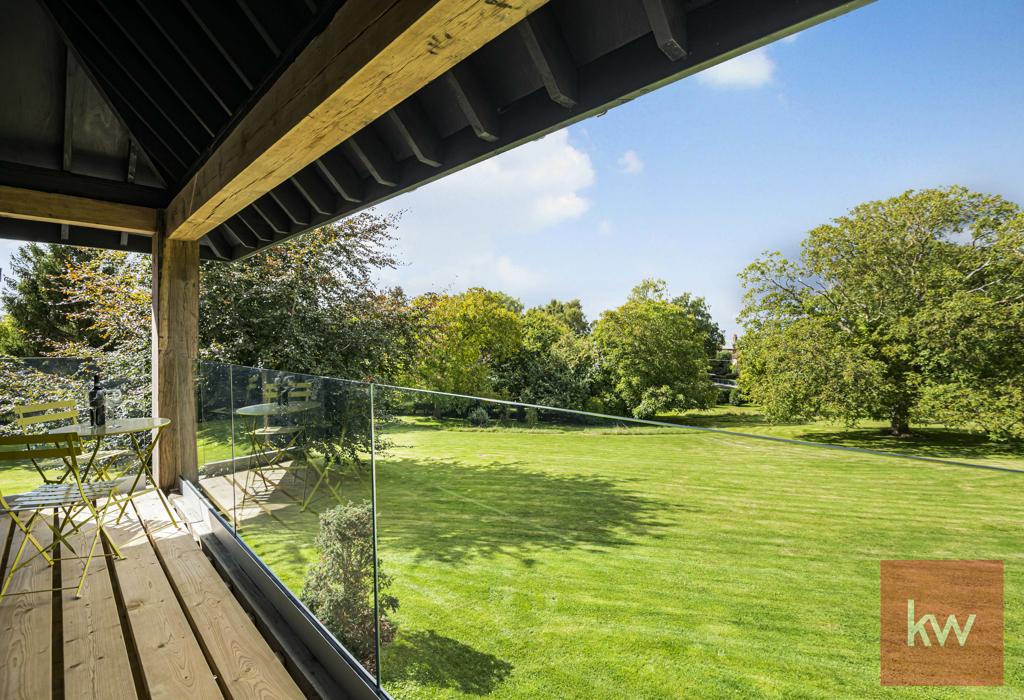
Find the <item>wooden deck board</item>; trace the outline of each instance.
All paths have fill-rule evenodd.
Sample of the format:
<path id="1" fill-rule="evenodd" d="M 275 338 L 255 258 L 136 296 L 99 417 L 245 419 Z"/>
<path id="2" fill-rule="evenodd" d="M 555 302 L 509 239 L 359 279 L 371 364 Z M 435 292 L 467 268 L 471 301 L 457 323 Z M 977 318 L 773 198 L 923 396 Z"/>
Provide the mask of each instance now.
<path id="1" fill-rule="evenodd" d="M 52 692 L 51 646 L 52 612 L 51 608 L 53 577 L 53 570 L 40 555 L 16 572 L 0 605 L 0 656 L 3 666 L 0 676 L 0 698 L 33 700 L 50 697 Z M 37 521 L 32 532 L 44 547 L 51 542 L 51 532 L 42 521 Z M 8 559 L 5 563 L 4 577 L 24 536 L 20 529 L 15 528 Z M 35 554 L 36 550 L 29 542 L 23 554 L 23 558 Z M 44 592 L 26 593 L 41 588 Z"/>
<path id="2" fill-rule="evenodd" d="M 69 699 L 150 697 L 195 700 L 226 697 L 236 700 L 304 697 L 294 680 L 186 529 L 172 525 L 153 493 L 138 498 L 138 509 L 130 507 L 120 525 L 107 518 L 106 529 L 126 558 L 121 560 L 104 559 L 101 545 L 90 566 L 80 598 L 76 599 L 74 589 L 51 592 L 57 570 L 38 557 L 17 573 L 0 607 L 0 698 L 50 698 L 55 692 Z M 10 537 L 10 553 L 0 566 L 8 566 L 23 538 L 8 517 L 0 519 L 0 556 Z M 67 558 L 59 562 L 60 583 L 63 588 L 76 586 L 85 561 Z M 60 554 L 85 555 L 92 540 L 94 525 L 88 524 L 69 538 L 76 551 Z M 49 543 L 51 532 L 41 521 L 32 531 L 43 543 Z M 146 514 L 146 524 L 139 520 L 138 510 Z M 38 589 L 42 592 L 24 594 L 19 592 Z M 36 551 L 28 544 L 25 555 Z"/>
<path id="3" fill-rule="evenodd" d="M 140 522 L 127 514 L 120 524 L 108 523 L 107 530 L 126 558 L 113 562 L 146 685 L 152 699 L 215 698 L 223 697 L 214 675 L 189 625 Z"/>
<path id="4" fill-rule="evenodd" d="M 151 534 L 173 585 L 176 589 L 212 663 L 233 700 L 281 698 L 303 698 L 302 693 L 247 615 L 186 530 L 172 525 L 153 495 L 136 498 L 138 510 Z"/>
<path id="5" fill-rule="evenodd" d="M 248 470 L 243 470 L 233 474 L 204 478 L 201 483 L 212 503 L 219 509 L 230 517 L 233 512 L 237 523 L 265 514 L 283 522 L 274 511 L 298 507 L 298 497 L 285 490 L 280 484 L 288 473 L 285 469 L 265 470 L 264 475 L 275 485 L 273 489 L 268 488 L 262 481 L 252 476 Z"/>
<path id="6" fill-rule="evenodd" d="M 62 595 L 64 686 L 65 699 L 108 698 L 112 700 L 137 698 L 136 691 L 118 609 L 102 544 L 98 542 L 96 554 L 89 567 L 80 598 L 75 599 L 75 591 L 67 588 L 78 585 L 86 560 L 61 558 Z M 93 523 L 68 538 L 78 555 L 86 556 L 96 529 Z M 63 550 L 62 557 L 69 553 Z"/>

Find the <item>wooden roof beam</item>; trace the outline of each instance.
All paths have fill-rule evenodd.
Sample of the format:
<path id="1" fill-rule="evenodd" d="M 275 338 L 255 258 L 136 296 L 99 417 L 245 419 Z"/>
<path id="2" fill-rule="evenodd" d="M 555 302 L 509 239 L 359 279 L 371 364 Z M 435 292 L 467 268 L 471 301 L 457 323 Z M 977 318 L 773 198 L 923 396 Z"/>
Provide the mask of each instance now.
<path id="1" fill-rule="evenodd" d="M 166 211 L 167 231 L 172 239 L 196 240 L 359 131 L 544 4 L 546 0 L 390 0 L 348 0 L 320 35 L 313 39 L 181 189 Z"/>
<path id="2" fill-rule="evenodd" d="M 365 184 L 355 171 L 340 149 L 336 149 L 327 153 L 314 163 L 331 186 L 345 200 L 354 203 L 359 203 L 363 201 L 365 189 Z"/>
<path id="3" fill-rule="evenodd" d="M 114 231 L 134 233 L 152 236 L 158 231 L 159 211 L 152 208 L 21 188 L 0 185 L 0 216 L 19 219 L 88 227 Z"/>
<path id="4" fill-rule="evenodd" d="M 404 102 L 388 112 L 388 118 L 417 160 L 422 163 L 434 167 L 438 167 L 442 164 L 440 139 L 418 105 L 414 98 Z"/>
<path id="5" fill-rule="evenodd" d="M 670 60 L 674 61 L 684 58 L 688 52 L 686 37 L 685 13 L 682 0 L 644 0 L 644 7 L 651 27 L 659 47 Z"/>
<path id="6" fill-rule="evenodd" d="M 369 173 L 374 180 L 384 186 L 395 186 L 397 182 L 397 169 L 395 163 L 387 149 L 379 139 L 368 128 L 355 135 L 346 142 L 346 146 L 356 159 Z"/>
<path id="7" fill-rule="evenodd" d="M 562 107 L 571 108 L 577 104 L 577 68 L 550 12 L 545 9 L 540 9 L 518 25 L 519 33 L 551 99 Z"/>
<path id="8" fill-rule="evenodd" d="M 498 114 L 491 100 L 484 92 L 471 66 L 462 63 L 446 73 L 444 79 L 461 111 L 477 136 L 486 141 L 497 141 L 500 135 Z"/>

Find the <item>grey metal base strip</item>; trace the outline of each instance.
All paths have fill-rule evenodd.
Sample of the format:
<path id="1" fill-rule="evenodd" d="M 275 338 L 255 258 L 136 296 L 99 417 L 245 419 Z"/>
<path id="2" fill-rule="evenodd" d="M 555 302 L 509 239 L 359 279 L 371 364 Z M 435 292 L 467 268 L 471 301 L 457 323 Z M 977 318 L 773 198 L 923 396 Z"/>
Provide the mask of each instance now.
<path id="1" fill-rule="evenodd" d="M 180 483 L 184 508 L 194 512 L 198 509 L 204 513 L 210 532 L 200 535 L 201 543 L 223 575 L 233 586 L 236 596 L 253 615 L 265 636 L 276 644 L 290 670 L 307 692 L 323 698 L 350 698 L 354 700 L 392 700 L 386 692 L 376 687 L 375 681 L 345 648 L 280 581 L 266 565 L 236 534 L 197 487 L 183 479 Z"/>

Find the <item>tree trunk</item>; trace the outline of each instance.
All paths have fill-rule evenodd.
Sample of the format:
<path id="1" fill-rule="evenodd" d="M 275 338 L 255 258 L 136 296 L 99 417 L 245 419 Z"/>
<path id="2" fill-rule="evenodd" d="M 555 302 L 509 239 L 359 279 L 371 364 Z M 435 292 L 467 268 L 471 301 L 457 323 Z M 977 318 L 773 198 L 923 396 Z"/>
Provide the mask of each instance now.
<path id="1" fill-rule="evenodd" d="M 890 427 L 889 431 L 891 435 L 898 437 L 908 436 L 910 434 L 909 417 L 909 406 L 902 402 L 892 408 L 890 422 Z"/>

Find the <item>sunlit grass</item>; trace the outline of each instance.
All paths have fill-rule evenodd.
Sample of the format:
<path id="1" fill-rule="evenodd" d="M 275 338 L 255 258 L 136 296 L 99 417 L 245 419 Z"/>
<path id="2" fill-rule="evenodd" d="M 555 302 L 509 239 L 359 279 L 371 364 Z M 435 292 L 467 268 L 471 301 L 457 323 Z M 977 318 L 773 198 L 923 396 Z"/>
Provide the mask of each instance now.
<path id="1" fill-rule="evenodd" d="M 883 697 L 959 697 L 961 693 L 942 689 L 881 690 L 878 664 L 879 560 L 890 558 L 990 558 L 1006 560 L 1006 689 L 976 689 L 975 697 L 1016 696 L 1024 683 L 1019 628 L 1024 623 L 1021 474 L 948 466 L 675 429 L 468 430 L 421 420 L 387 432 L 391 448 L 378 458 L 378 518 L 380 554 L 400 602 L 398 640 L 383 653 L 384 684 L 397 698 L 452 698 Z M 297 593 L 312 557 L 317 516 L 290 509 L 278 521 L 263 517 L 247 522 L 242 534 Z M 941 432 L 927 446 L 947 451 L 952 458 L 987 459 L 1024 467 L 1020 454 L 983 454 L 969 439 L 940 446 Z M 824 434 L 828 427 L 745 425 L 749 429 L 796 437 L 800 430 Z M 367 479 L 343 484 L 344 497 L 359 500 L 369 494 Z M 902 441 L 898 449 L 915 450 L 912 442 Z"/>

